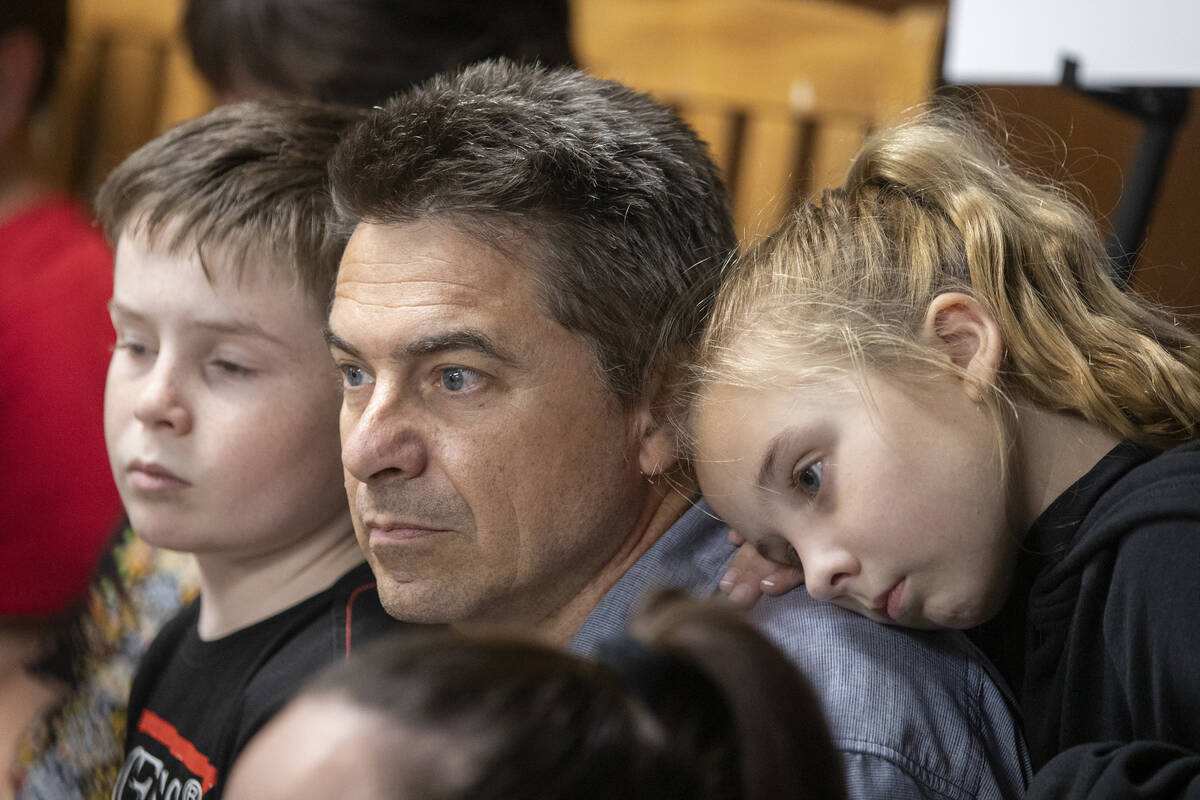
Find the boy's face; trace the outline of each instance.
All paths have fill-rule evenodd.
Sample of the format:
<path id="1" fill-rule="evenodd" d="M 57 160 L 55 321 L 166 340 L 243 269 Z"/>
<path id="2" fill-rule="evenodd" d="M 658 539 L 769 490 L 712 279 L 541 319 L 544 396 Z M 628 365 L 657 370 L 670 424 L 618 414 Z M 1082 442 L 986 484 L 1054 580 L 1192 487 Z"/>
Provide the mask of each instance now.
<path id="1" fill-rule="evenodd" d="M 322 337 L 322 318 L 297 288 L 275 268 L 249 269 L 240 281 L 212 262 L 213 280 L 209 283 L 195 255 L 171 255 L 148 249 L 140 239 L 122 236 L 117 247 L 111 314 L 117 339 L 108 373 L 105 397 L 105 432 L 112 471 L 133 528 L 144 540 L 170 549 L 238 558 L 269 554 L 303 540 L 305 535 L 335 524 L 348 513 L 341 485 L 337 420 L 340 403 L 339 381 Z"/>
<path id="2" fill-rule="evenodd" d="M 719 385 L 704 390 L 696 418 L 696 470 L 704 495 L 721 517 L 774 560 L 801 564 L 809 594 L 885 623 L 921 628 L 967 628 L 993 616 L 1005 596 L 1018 542 L 1007 511 L 991 421 L 982 406 L 950 379 L 921 391 L 869 374 L 869 401 L 852 378 L 843 375 L 799 390 L 768 386 L 749 388 Z"/>

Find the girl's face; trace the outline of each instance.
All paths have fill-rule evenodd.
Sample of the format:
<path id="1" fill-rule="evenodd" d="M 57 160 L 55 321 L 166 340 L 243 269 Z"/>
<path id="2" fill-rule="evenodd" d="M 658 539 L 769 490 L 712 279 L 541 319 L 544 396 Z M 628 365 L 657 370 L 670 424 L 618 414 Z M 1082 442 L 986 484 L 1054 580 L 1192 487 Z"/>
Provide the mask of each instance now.
<path id="1" fill-rule="evenodd" d="M 869 373 L 860 382 L 845 374 L 798 389 L 711 386 L 703 392 L 695 417 L 696 467 L 702 490 L 715 511 L 770 559 L 802 565 L 808 593 L 881 622 L 919 628 L 969 628 L 995 615 L 1006 596 L 1019 535 L 1011 526 L 991 417 L 961 381 L 949 376 L 916 387 Z"/>

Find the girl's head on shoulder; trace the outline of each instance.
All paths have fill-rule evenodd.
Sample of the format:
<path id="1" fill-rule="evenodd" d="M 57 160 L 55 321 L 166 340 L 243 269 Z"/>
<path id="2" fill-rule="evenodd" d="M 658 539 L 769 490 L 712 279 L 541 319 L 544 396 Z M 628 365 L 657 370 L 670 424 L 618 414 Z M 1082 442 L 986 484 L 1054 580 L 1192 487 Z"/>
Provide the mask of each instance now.
<path id="1" fill-rule="evenodd" d="M 802 567 L 809 593 L 885 622 L 920 627 L 971 627 L 995 614 L 1003 602 L 1021 536 L 1041 511 L 1122 438 L 1162 448 L 1194 437 L 1200 412 L 1200 340 L 1118 286 L 1095 222 L 1061 188 L 1019 173 L 996 142 L 955 111 L 936 111 L 877 134 L 859 152 L 842 187 L 824 192 L 819 203 L 802 203 L 778 229 L 731 266 L 715 299 L 710 323 L 691 368 L 679 425 L 706 498 L 720 514 L 770 558 Z"/>

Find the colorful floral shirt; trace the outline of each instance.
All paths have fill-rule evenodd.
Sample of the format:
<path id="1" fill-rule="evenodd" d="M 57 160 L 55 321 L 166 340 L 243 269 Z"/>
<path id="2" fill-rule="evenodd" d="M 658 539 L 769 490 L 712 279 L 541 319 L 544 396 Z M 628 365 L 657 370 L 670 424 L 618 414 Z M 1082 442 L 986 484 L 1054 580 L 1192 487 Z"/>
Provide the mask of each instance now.
<path id="1" fill-rule="evenodd" d="M 48 715 L 31 728 L 17 751 L 13 775 L 17 800 L 108 800 L 122 762 L 126 704 L 132 680 L 140 659 L 161 626 L 198 594 L 198 577 L 192 556 L 151 547 L 126 530 L 119 538 L 114 551 L 117 575 L 96 580 L 92 586 L 86 623 L 89 646 L 79 685 Z"/>

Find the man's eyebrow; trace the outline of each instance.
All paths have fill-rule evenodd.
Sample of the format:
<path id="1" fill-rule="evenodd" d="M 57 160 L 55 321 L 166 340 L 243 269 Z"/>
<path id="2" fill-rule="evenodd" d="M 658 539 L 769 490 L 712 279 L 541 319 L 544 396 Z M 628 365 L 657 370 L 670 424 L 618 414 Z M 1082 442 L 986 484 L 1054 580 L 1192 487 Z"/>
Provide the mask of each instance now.
<path id="1" fill-rule="evenodd" d="M 323 337 L 327 345 L 331 348 L 335 348 L 344 352 L 353 357 L 361 359 L 362 355 L 358 350 L 331 330 L 328 326 L 323 329 Z"/>
<path id="2" fill-rule="evenodd" d="M 519 365 L 516 357 L 497 344 L 485 334 L 475 329 L 463 329 L 427 337 L 399 346 L 393 352 L 393 358 L 400 360 L 454 350 L 471 350 L 487 356 L 511 366 Z M 353 357 L 362 359 L 364 355 L 358 350 L 327 327 L 324 331 L 324 338 L 329 347 L 338 349 Z"/>
<path id="3" fill-rule="evenodd" d="M 518 362 L 516 357 L 497 344 L 483 332 L 473 329 L 461 329 L 424 338 L 401 346 L 395 354 L 397 356 L 419 357 L 451 350 L 469 350 L 477 352 L 511 366 L 517 366 Z"/>

